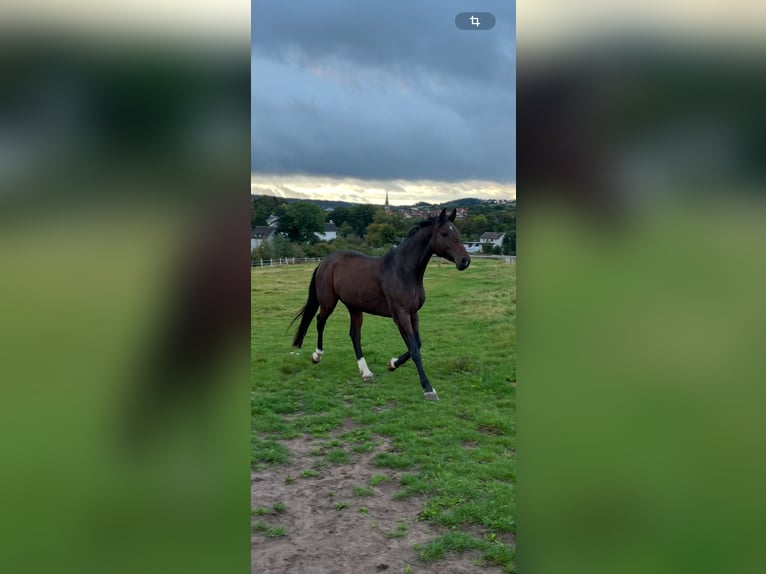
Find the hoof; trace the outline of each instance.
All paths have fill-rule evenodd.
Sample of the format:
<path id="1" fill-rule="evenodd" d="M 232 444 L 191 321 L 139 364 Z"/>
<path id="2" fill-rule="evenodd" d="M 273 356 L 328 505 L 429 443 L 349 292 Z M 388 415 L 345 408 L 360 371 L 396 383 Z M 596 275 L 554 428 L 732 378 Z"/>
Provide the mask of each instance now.
<path id="1" fill-rule="evenodd" d="M 397 368 L 396 364 L 396 360 L 397 359 L 393 358 L 387 362 L 387 367 L 388 371 L 393 371 Z"/>
<path id="2" fill-rule="evenodd" d="M 321 355 L 320 355 L 315 352 L 313 353 L 312 354 L 311 359 L 312 363 L 316 364 L 320 362 L 321 358 Z"/>
<path id="3" fill-rule="evenodd" d="M 364 381 L 369 381 L 373 380 L 374 377 L 372 373 L 366 373 L 368 374 L 360 373 Z"/>
<path id="4" fill-rule="evenodd" d="M 428 392 L 424 392 L 424 396 L 425 400 L 438 401 L 439 399 L 435 389 L 431 390 L 433 391 Z"/>

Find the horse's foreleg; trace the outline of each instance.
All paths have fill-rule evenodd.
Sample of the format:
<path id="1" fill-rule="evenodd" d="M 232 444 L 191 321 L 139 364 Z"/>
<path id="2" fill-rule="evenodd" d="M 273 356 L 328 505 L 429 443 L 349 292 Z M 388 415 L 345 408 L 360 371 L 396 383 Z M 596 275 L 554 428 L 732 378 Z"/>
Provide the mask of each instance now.
<path id="1" fill-rule="evenodd" d="M 398 357 L 391 358 L 387 364 L 388 371 L 393 371 L 405 363 L 411 358 L 411 352 L 408 350 Z M 421 347 L 421 342 L 419 334 L 419 318 L 417 312 L 411 316 L 411 321 L 418 348 L 419 350 Z"/>
<path id="2" fill-rule="evenodd" d="M 363 312 L 349 309 L 350 317 L 350 326 L 349 335 L 352 341 L 356 357 L 360 374 L 364 380 L 369 380 L 373 378 L 373 374 L 370 370 L 363 355 L 361 344 L 361 329 L 363 321 Z"/>
<path id="3" fill-rule="evenodd" d="M 418 325 L 417 314 L 411 316 L 407 313 L 394 314 L 394 320 L 408 349 L 408 353 L 415 364 L 417 369 L 421 385 L 424 391 L 424 398 L 428 400 L 438 400 L 438 396 L 435 389 L 431 385 L 425 373 L 420 352 L 421 344 L 419 333 L 413 328 L 413 324 Z M 397 358 L 396 367 L 400 364 Z"/>

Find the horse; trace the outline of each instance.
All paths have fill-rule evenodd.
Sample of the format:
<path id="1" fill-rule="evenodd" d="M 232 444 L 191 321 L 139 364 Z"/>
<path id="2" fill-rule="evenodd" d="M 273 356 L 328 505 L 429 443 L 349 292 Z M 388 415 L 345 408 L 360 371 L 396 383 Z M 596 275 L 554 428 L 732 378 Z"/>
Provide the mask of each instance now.
<path id="1" fill-rule="evenodd" d="M 434 254 L 455 264 L 460 272 L 470 265 L 470 258 L 462 243 L 459 231 L 454 224 L 456 209 L 447 217 L 445 208 L 436 216 L 431 216 L 414 227 L 402 243 L 381 257 L 372 257 L 353 251 L 336 251 L 327 256 L 314 270 L 308 291 L 307 301 L 290 324 L 301 318 L 292 346 L 300 348 L 317 311 L 317 346 L 311 357 L 313 364 L 319 363 L 323 354 L 323 332 L 327 321 L 340 299 L 350 313 L 350 336 L 356 356 L 358 368 L 363 380 L 370 380 L 374 377 L 365 360 L 361 345 L 361 331 L 364 313 L 392 318 L 407 348 L 403 354 L 388 361 L 387 368 L 392 372 L 411 358 L 416 365 L 425 400 L 438 400 L 437 392 L 430 383 L 422 364 L 418 312 L 426 300 L 423 278 L 427 266 Z"/>

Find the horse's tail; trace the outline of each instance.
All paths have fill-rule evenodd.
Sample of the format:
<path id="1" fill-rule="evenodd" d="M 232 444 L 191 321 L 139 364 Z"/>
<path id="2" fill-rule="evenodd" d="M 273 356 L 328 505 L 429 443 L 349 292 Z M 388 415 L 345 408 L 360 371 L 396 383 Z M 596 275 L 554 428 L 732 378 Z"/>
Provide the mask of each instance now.
<path id="1" fill-rule="evenodd" d="M 295 335 L 293 342 L 293 346 L 297 348 L 301 348 L 305 336 L 311 323 L 313 320 L 320 305 L 319 304 L 316 287 L 316 276 L 318 268 L 316 268 L 313 273 L 311 281 L 309 286 L 307 302 L 293 319 L 290 324 L 288 330 L 297 319 L 301 317 L 301 321 Z"/>

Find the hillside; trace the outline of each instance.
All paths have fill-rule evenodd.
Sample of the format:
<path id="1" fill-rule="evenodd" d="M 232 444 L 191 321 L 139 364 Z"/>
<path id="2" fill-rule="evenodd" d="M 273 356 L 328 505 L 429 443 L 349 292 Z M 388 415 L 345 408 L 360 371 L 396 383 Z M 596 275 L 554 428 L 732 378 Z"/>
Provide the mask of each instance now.
<path id="1" fill-rule="evenodd" d="M 394 211 L 409 208 L 444 208 L 471 207 L 497 205 L 510 205 L 515 204 L 515 200 L 491 200 L 468 197 L 469 198 L 460 198 L 439 204 L 434 204 L 427 202 L 417 202 L 411 205 L 397 206 L 391 206 Z M 311 203 L 316 205 L 326 211 L 335 209 L 339 207 L 350 208 L 362 204 L 337 200 L 318 200 L 306 198 L 276 198 L 285 203 L 293 203 L 299 201 Z M 252 199 L 264 197 L 274 197 L 274 196 L 251 194 Z"/>

